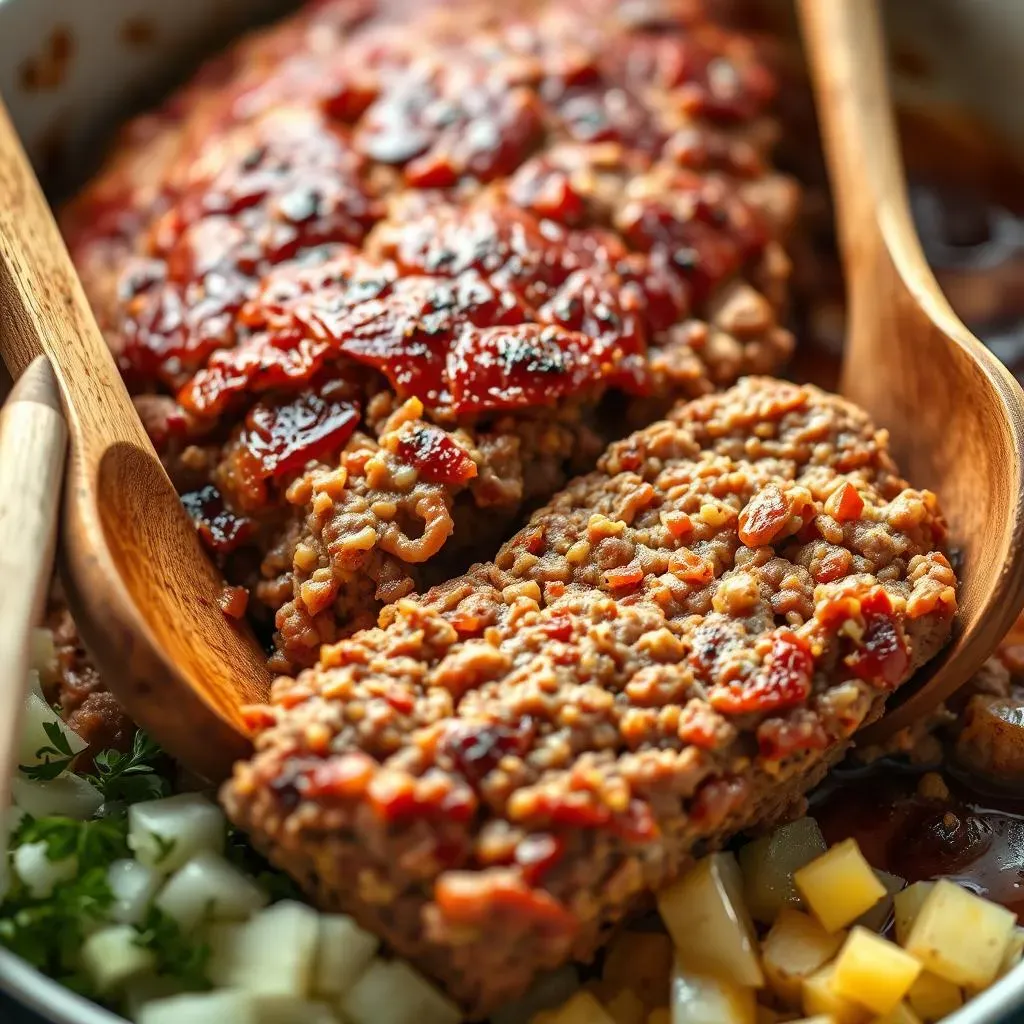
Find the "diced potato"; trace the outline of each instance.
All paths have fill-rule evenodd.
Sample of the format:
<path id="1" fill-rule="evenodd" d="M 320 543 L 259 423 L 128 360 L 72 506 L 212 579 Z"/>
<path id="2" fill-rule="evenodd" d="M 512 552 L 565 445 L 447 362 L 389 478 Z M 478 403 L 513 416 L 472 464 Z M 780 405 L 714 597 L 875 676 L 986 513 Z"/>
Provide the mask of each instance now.
<path id="1" fill-rule="evenodd" d="M 697 973 L 678 965 L 673 973 L 671 1000 L 672 1024 L 755 1024 L 756 1012 L 755 995 L 753 989 L 715 976 Z"/>
<path id="2" fill-rule="evenodd" d="M 1024 956 L 1024 927 L 1015 927 L 1012 933 L 999 969 L 999 976 L 1006 974 L 1019 964 Z"/>
<path id="3" fill-rule="evenodd" d="M 578 971 L 571 965 L 567 965 L 554 971 L 546 973 L 536 980 L 524 995 L 512 1003 L 507 1003 L 492 1014 L 490 1018 L 491 1024 L 528 1024 L 532 1017 L 540 1012 L 560 1005 L 569 999 L 580 986 Z"/>
<path id="4" fill-rule="evenodd" d="M 658 894 L 659 911 L 675 944 L 679 961 L 693 972 L 710 974 L 744 986 L 759 987 L 764 984 L 764 976 L 758 958 L 756 934 L 743 898 L 742 876 L 735 856 L 730 853 L 716 853 L 704 858 L 680 880 Z"/>
<path id="5" fill-rule="evenodd" d="M 632 989 L 649 1008 L 663 1005 L 668 996 L 670 977 L 674 961 L 673 941 L 663 932 L 642 932 L 625 930 L 619 932 L 608 947 L 602 970 L 602 979 L 611 993 L 624 988 Z"/>
<path id="6" fill-rule="evenodd" d="M 894 912 L 896 939 L 899 944 L 905 947 L 912 927 L 923 903 L 934 887 L 935 883 L 931 881 L 920 881 L 912 884 L 898 893 L 894 897 Z"/>
<path id="7" fill-rule="evenodd" d="M 115 900 L 107 913 L 111 920 L 123 924 L 137 924 L 142 920 L 162 880 L 162 876 L 152 868 L 132 858 L 117 859 L 110 864 L 107 873 L 107 883 Z"/>
<path id="8" fill-rule="evenodd" d="M 226 834 L 226 819 L 219 807 L 197 794 L 185 793 L 171 797 L 132 804 L 128 811 L 129 832 L 128 843 L 139 860 L 166 873 L 174 872 L 201 851 L 219 853 L 223 851 Z"/>
<path id="9" fill-rule="evenodd" d="M 229 1024 L 260 1024 L 254 999 L 250 993 L 236 991 L 220 991 L 207 993 L 179 995 L 146 1003 L 138 1016 L 137 1024 Z"/>
<path id="10" fill-rule="evenodd" d="M 744 881 L 744 889 L 747 905 L 754 919 L 765 924 L 771 924 L 784 905 L 799 906 L 802 901 L 793 881 L 794 872 L 825 852 L 827 847 L 817 822 L 813 818 L 805 817 L 779 827 L 769 834 L 744 845 L 739 851 L 738 858 Z"/>
<path id="11" fill-rule="evenodd" d="M 14 804 L 20 809 L 36 818 L 52 816 L 65 817 L 83 821 L 92 818 L 103 803 L 103 797 L 99 790 L 84 778 L 71 772 L 66 772 L 51 780 L 45 781 L 33 781 L 16 772 L 11 778 L 11 793 Z"/>
<path id="12" fill-rule="evenodd" d="M 893 908 L 895 894 L 901 891 L 906 884 L 905 879 L 887 872 L 875 869 L 874 873 L 886 890 L 886 895 L 867 911 L 858 918 L 854 923 L 875 932 L 882 932 L 888 921 Z"/>
<path id="13" fill-rule="evenodd" d="M 341 1000 L 340 1007 L 344 1019 L 354 1024 L 459 1024 L 462 1018 L 460 1010 L 437 989 L 408 965 L 401 961 L 387 961 L 375 959 L 361 975 L 352 988 Z M 585 1018 L 587 1024 L 608 1024 L 608 1017 L 603 1014 Z M 576 1018 L 567 1017 L 564 1021 L 559 1016 L 557 1024 L 576 1024 Z"/>
<path id="14" fill-rule="evenodd" d="M 834 1019 L 837 1024 L 865 1024 L 871 1018 L 867 1009 L 835 991 L 833 980 L 834 964 L 827 964 L 804 981 L 802 994 L 803 1010 L 808 1016 L 825 1015 Z"/>
<path id="15" fill-rule="evenodd" d="M 156 898 L 155 903 L 158 908 L 175 920 L 184 931 L 190 931 L 202 920 L 245 920 L 267 903 L 268 896 L 254 881 L 218 854 L 203 850 L 191 859 L 171 876 Z"/>
<path id="16" fill-rule="evenodd" d="M 74 855 L 57 860 L 51 860 L 47 855 L 48 847 L 45 841 L 30 843 L 24 843 L 17 847 L 12 856 L 12 863 L 14 871 L 34 898 L 41 899 L 49 897 L 57 885 L 75 876 L 78 869 L 77 859 Z"/>
<path id="17" fill-rule="evenodd" d="M 963 1004 L 963 995 L 959 987 L 952 982 L 926 971 L 922 971 L 908 992 L 907 1001 L 916 1014 L 927 1024 L 932 1024 L 951 1014 Z"/>
<path id="18" fill-rule="evenodd" d="M 359 927 L 350 916 L 335 914 L 320 914 L 318 920 L 318 934 L 313 979 L 313 992 L 323 996 L 339 996 L 349 989 L 373 958 L 380 944 L 376 936 Z"/>
<path id="19" fill-rule="evenodd" d="M 935 886 L 922 905 L 906 942 L 906 948 L 926 969 L 959 985 L 980 989 L 991 983 L 996 976 L 1010 941 L 1016 920 L 1015 914 L 1005 908 L 981 898 L 952 882 L 941 879 Z"/>
<path id="20" fill-rule="evenodd" d="M 654 1010 L 648 1015 L 647 1024 L 673 1024 L 672 1012 L 667 1007 L 659 1007 Z"/>
<path id="21" fill-rule="evenodd" d="M 47 727 L 58 730 L 72 755 L 79 753 L 86 748 L 87 743 L 65 723 L 41 695 L 29 691 L 25 700 L 18 755 L 18 764 L 23 765 L 35 765 L 43 763 L 48 755 L 49 760 L 62 760 L 68 756 L 62 752 L 42 755 L 38 752 L 42 749 L 54 746 L 46 731 Z"/>
<path id="22" fill-rule="evenodd" d="M 831 984 L 837 993 L 868 1007 L 881 1015 L 889 1013 L 900 1003 L 921 971 L 920 963 L 894 943 L 859 925 L 852 930 L 835 961 Z"/>
<path id="23" fill-rule="evenodd" d="M 209 967 L 210 980 L 218 987 L 241 989 L 253 993 L 306 997 L 310 993 L 318 935 L 318 915 L 311 907 L 292 901 L 282 901 L 256 914 L 244 924 L 226 924 L 210 926 L 207 937 L 211 948 Z"/>
<path id="24" fill-rule="evenodd" d="M 920 1017 L 906 1003 L 900 1003 L 884 1015 L 876 1018 L 872 1024 L 922 1024 Z"/>
<path id="25" fill-rule="evenodd" d="M 85 940 L 80 951 L 82 966 L 100 993 L 115 992 L 131 979 L 152 971 L 156 965 L 156 958 L 152 951 L 137 944 L 138 932 L 131 925 L 114 925 L 97 930 Z"/>
<path id="26" fill-rule="evenodd" d="M 886 890 L 865 859 L 854 839 L 849 839 L 833 846 L 824 854 L 795 872 L 794 881 L 797 889 L 806 901 L 809 908 L 828 931 L 832 932 L 849 925 L 886 895 Z"/>
<path id="27" fill-rule="evenodd" d="M 613 996 L 605 1005 L 605 1010 L 616 1024 L 643 1024 L 646 1017 L 646 1009 L 644 1001 L 634 992 L 629 989 L 622 989 Z"/>
<path id="28" fill-rule="evenodd" d="M 783 907 L 763 943 L 762 950 L 763 967 L 770 987 L 786 1005 L 799 1008 L 803 981 L 835 956 L 846 936 L 844 932 L 828 933 L 816 919 L 803 912 L 787 906 Z"/>

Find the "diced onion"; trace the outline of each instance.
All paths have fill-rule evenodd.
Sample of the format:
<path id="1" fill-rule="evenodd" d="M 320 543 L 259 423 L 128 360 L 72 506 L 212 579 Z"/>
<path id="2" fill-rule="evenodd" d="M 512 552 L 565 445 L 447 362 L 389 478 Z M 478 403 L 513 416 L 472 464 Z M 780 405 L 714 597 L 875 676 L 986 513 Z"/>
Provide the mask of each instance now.
<path id="1" fill-rule="evenodd" d="M 131 925 L 112 925 L 95 932 L 86 939 L 80 952 L 83 968 L 101 993 L 115 992 L 131 979 L 154 969 L 156 964 L 154 953 L 138 944 L 138 933 Z"/>
<path id="2" fill-rule="evenodd" d="M 30 661 L 31 669 L 44 686 L 51 686 L 59 680 L 59 665 L 52 631 L 45 628 L 33 628 L 31 635 Z"/>
<path id="3" fill-rule="evenodd" d="M 379 946 L 379 941 L 375 936 L 359 927 L 353 919 L 345 915 L 321 914 L 318 921 L 318 932 L 313 981 L 313 991 L 320 996 L 337 996 L 347 991 L 371 961 Z"/>
<path id="4" fill-rule="evenodd" d="M 208 974 L 217 987 L 241 989 L 250 992 L 301 997 L 307 997 L 311 990 L 318 935 L 318 915 L 311 907 L 292 901 L 282 901 L 258 913 L 245 923 L 212 925 L 208 932 L 211 955 Z"/>
<path id="5" fill-rule="evenodd" d="M 827 847 L 817 822 L 813 818 L 805 817 L 781 826 L 769 834 L 746 844 L 739 851 L 738 858 L 743 877 L 746 902 L 754 919 L 764 924 L 771 924 L 784 905 L 800 906 L 802 901 L 793 881 L 794 872 L 825 852 Z"/>
<path id="6" fill-rule="evenodd" d="M 728 980 L 695 973 L 678 966 L 673 974 L 671 995 L 672 1007 L 672 1024 L 754 1024 L 756 1012 L 754 991 Z"/>
<path id="7" fill-rule="evenodd" d="M 400 961 L 374 960 L 340 1003 L 343 1016 L 354 1024 L 459 1024 L 462 1016 L 458 1008 L 439 991 L 408 965 Z"/>
<path id="8" fill-rule="evenodd" d="M 137 1024 L 261 1024 L 257 1014 L 256 1004 L 249 993 L 237 991 L 220 991 L 202 994 L 184 994 L 156 1000 L 144 1004 L 137 1018 Z"/>
<path id="9" fill-rule="evenodd" d="M 25 700 L 18 757 L 21 765 L 34 765 L 42 763 L 45 758 L 36 754 L 40 749 L 53 746 L 46 732 L 45 726 L 56 727 L 61 733 L 73 755 L 87 748 L 87 742 L 65 724 L 58 714 L 50 707 L 39 693 L 29 692 Z M 50 759 L 54 760 L 62 755 L 49 754 Z"/>
<path id="10" fill-rule="evenodd" d="M 69 771 L 48 781 L 33 781 L 16 772 L 11 781 L 12 798 L 17 807 L 36 818 L 53 816 L 84 820 L 92 818 L 103 802 L 103 795 L 87 780 Z"/>
<path id="11" fill-rule="evenodd" d="M 155 900 L 156 906 L 175 920 L 183 930 L 188 931 L 197 925 L 204 916 L 211 920 L 245 920 L 267 903 L 267 894 L 249 878 L 218 854 L 204 850 L 183 865 L 168 881 Z"/>
<path id="12" fill-rule="evenodd" d="M 339 1018 L 327 1004 L 288 996 L 263 995 L 253 994 L 252 998 L 259 1024 L 338 1024 Z M 223 1024 L 234 1024 L 234 1022 L 223 1022 Z"/>
<path id="13" fill-rule="evenodd" d="M 151 867 L 135 859 L 125 858 L 112 862 L 107 871 L 107 881 L 114 900 L 108 915 L 112 921 L 124 924 L 137 924 L 142 920 L 159 886 L 162 876 Z"/>
<path id="14" fill-rule="evenodd" d="M 140 861 L 165 873 L 174 872 L 202 850 L 219 853 L 223 850 L 226 831 L 226 821 L 222 812 L 216 805 L 197 794 L 186 793 L 166 798 L 133 804 L 129 807 L 128 816 L 129 827 L 128 842 Z"/>
<path id="15" fill-rule="evenodd" d="M 51 895 L 56 885 L 73 877 L 77 871 L 77 859 L 73 856 L 53 861 L 48 857 L 46 841 L 31 843 L 23 843 L 15 849 L 12 858 L 13 867 L 15 872 L 34 898 L 45 898 Z"/>

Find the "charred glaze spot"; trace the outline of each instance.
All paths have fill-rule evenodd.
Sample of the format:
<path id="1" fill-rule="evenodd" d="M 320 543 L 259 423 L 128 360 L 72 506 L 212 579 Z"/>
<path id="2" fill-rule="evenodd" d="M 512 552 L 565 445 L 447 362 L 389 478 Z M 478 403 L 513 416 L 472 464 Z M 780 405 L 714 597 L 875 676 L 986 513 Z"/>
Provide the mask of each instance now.
<path id="1" fill-rule="evenodd" d="M 221 555 L 229 553 L 253 538 L 256 526 L 250 519 L 236 514 L 226 507 L 223 497 L 217 488 L 212 485 L 207 485 L 199 490 L 183 494 L 181 500 L 205 545 L 213 552 Z"/>

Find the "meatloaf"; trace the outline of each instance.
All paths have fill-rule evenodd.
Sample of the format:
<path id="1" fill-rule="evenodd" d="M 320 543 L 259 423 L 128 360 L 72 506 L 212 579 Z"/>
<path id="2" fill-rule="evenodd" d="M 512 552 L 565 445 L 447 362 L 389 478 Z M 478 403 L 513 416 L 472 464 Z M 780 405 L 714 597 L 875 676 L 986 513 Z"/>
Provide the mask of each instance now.
<path id="1" fill-rule="evenodd" d="M 887 437 L 850 404 L 813 387 L 750 377 L 728 391 L 677 406 L 668 417 L 611 446 L 595 471 L 572 482 L 502 547 L 495 561 L 382 611 L 380 625 L 323 648 L 317 666 L 275 683 L 269 706 L 251 709 L 257 753 L 239 766 L 221 794 L 231 817 L 323 907 L 344 909 L 441 982 L 471 1013 L 482 1013 L 521 992 L 539 971 L 592 954 L 609 928 L 693 860 L 741 830 L 782 815 L 846 748 L 855 729 L 880 713 L 885 697 L 947 641 L 956 604 L 954 574 L 944 552 L 947 532 L 934 494 L 909 488 L 887 454 Z"/>
<path id="2" fill-rule="evenodd" d="M 283 23 L 241 41 L 159 109 L 128 126 L 106 167 L 64 214 L 64 229 L 88 293 L 145 423 L 206 543 L 232 584 L 250 589 L 249 612 L 274 638 L 276 668 L 289 670 L 315 662 L 319 645 L 374 619 L 378 608 L 493 552 L 523 511 L 546 500 L 574 473 L 591 469 L 607 439 L 665 412 L 674 396 L 703 394 L 746 373 L 774 372 L 790 352 L 791 337 L 781 325 L 790 266 L 783 246 L 798 203 L 795 185 L 772 168 L 774 80 L 749 39 L 714 25 L 697 0 L 318 0 Z M 242 614 L 246 596 L 235 589 L 224 602 L 230 614 Z"/>

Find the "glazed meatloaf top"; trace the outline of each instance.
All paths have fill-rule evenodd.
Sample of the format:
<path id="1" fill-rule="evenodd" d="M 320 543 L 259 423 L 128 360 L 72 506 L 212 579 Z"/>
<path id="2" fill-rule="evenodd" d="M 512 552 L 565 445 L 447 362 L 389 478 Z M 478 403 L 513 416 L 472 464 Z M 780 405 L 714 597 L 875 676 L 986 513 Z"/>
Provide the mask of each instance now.
<path id="1" fill-rule="evenodd" d="M 743 828 L 778 815 L 824 773 L 861 724 L 879 714 L 885 697 L 946 642 L 956 606 L 954 574 L 944 553 L 946 531 L 934 494 L 912 489 L 898 476 L 881 433 L 851 404 L 810 387 L 751 377 L 726 392 L 678 406 L 669 417 L 610 447 L 596 471 L 571 483 L 502 548 L 495 561 L 383 611 L 380 626 L 323 648 L 318 666 L 274 684 L 270 706 L 251 711 L 258 750 L 222 791 L 229 814 L 324 906 L 345 908 L 440 980 L 471 1010 L 484 1011 L 521 991 L 538 971 L 593 952 L 605 930 L 699 855 Z"/>
<path id="2" fill-rule="evenodd" d="M 695 0 L 416 1 L 320 0 L 289 20 L 234 46 L 163 107 L 129 125 L 105 170 L 66 212 L 63 225 L 87 290 L 141 413 L 207 544 L 232 582 L 252 589 L 251 612 L 275 632 L 279 669 L 312 663 L 320 643 L 374 617 L 379 606 L 469 564 L 469 551 L 492 551 L 522 508 L 549 498 L 571 473 L 591 468 L 608 437 L 664 411 L 672 394 L 700 395 L 745 373 L 774 371 L 790 351 L 790 336 L 780 325 L 789 265 L 781 243 L 794 216 L 797 190 L 771 167 L 773 80 L 748 39 L 714 26 Z M 239 615 L 246 602 L 235 593 L 225 607 Z"/>

